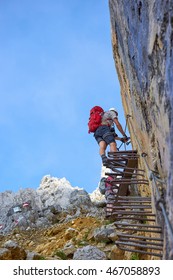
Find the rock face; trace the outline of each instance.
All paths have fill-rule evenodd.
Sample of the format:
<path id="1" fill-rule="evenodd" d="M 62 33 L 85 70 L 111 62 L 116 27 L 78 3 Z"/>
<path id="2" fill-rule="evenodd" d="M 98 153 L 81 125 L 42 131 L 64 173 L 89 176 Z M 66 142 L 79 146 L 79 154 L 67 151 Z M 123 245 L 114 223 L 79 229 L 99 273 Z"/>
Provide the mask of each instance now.
<path id="1" fill-rule="evenodd" d="M 151 1 L 147 0 L 127 1 L 109 0 L 111 23 L 113 52 L 116 68 L 120 83 L 122 100 L 125 113 L 131 115 L 128 120 L 128 126 L 132 142 L 133 148 L 138 150 L 139 154 L 145 152 L 147 155 L 146 159 L 149 169 L 153 170 L 159 173 L 160 177 L 166 181 L 166 184 L 161 186 L 161 190 L 164 197 L 167 212 L 169 213 L 169 221 L 173 224 L 173 159 L 173 115 L 172 111 L 173 103 L 173 0 L 168 1 L 156 0 Z M 169 254 L 170 250 L 173 246 L 170 233 L 165 225 L 166 230 L 165 235 L 169 237 L 165 242 L 165 247 L 164 258 L 171 259 L 173 256 Z M 141 164 L 149 174 L 148 166 L 141 161 Z"/>
<path id="2" fill-rule="evenodd" d="M 20 190 L 16 193 L 9 191 L 0 194 L 0 233 L 6 234 L 16 228 L 20 228 L 22 230 L 28 230 L 32 228 L 37 228 L 49 226 L 56 223 L 64 217 L 67 219 L 71 217 L 77 217 L 83 214 L 87 214 L 91 216 L 95 216 L 100 215 L 100 210 L 92 202 L 88 193 L 84 190 L 77 187 L 72 187 L 68 181 L 64 178 L 61 179 L 49 176 L 44 176 L 37 190 L 32 189 L 28 189 Z"/>

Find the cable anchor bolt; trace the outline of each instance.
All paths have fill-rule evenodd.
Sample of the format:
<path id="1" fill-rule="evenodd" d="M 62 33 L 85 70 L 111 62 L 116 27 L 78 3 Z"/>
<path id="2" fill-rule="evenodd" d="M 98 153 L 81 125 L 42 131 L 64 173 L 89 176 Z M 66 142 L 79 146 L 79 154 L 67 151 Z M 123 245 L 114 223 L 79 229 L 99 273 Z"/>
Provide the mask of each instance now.
<path id="1" fill-rule="evenodd" d="M 144 152 L 142 153 L 141 154 L 142 157 L 146 157 L 148 154 Z"/>

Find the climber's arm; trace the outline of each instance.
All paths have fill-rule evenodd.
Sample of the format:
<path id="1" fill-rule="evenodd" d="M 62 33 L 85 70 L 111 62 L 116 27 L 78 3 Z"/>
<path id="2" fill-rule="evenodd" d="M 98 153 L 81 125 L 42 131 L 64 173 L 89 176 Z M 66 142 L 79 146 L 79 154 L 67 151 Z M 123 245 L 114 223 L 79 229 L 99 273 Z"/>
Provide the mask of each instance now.
<path id="1" fill-rule="evenodd" d="M 127 138 L 127 137 L 122 127 L 117 118 L 114 118 L 114 122 L 117 128 L 123 136 Z"/>

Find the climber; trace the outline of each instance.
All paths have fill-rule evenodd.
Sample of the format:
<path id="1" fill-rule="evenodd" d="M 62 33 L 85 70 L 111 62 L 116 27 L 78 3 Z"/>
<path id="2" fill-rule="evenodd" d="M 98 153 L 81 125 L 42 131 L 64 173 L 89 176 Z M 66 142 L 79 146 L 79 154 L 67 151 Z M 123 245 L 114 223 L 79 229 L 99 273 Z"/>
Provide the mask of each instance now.
<path id="1" fill-rule="evenodd" d="M 105 184 L 105 195 L 107 206 L 106 204 L 106 209 L 107 215 L 111 214 L 113 210 L 114 205 L 113 204 L 115 201 L 116 194 L 117 190 L 115 189 L 114 191 L 112 183 L 110 182 L 112 182 L 114 178 L 112 176 L 108 176 L 106 179 Z"/>
<path id="2" fill-rule="evenodd" d="M 94 132 L 94 135 L 95 138 L 100 147 L 99 151 L 100 157 L 101 155 L 103 165 L 106 165 L 108 160 L 106 154 L 106 149 L 109 144 L 110 148 L 110 152 L 115 152 L 117 151 L 117 147 L 115 139 L 120 140 L 125 143 L 130 139 L 126 136 L 126 135 L 121 125 L 118 120 L 118 114 L 115 108 L 110 108 L 107 112 L 101 111 L 100 116 L 101 114 L 101 120 L 99 125 L 96 129 L 95 131 L 90 131 L 89 129 L 89 132 Z M 123 138 L 117 138 L 118 136 L 113 128 L 114 123 L 115 124 L 117 128 L 123 136 Z M 98 106 L 94 106 L 97 107 L 102 108 Z"/>

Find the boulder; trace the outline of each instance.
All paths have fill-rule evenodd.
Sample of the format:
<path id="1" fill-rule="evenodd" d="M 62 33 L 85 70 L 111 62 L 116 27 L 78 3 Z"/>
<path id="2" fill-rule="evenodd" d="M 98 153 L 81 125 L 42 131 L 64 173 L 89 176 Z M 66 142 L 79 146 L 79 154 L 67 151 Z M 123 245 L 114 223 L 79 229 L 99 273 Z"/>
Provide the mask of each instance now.
<path id="1" fill-rule="evenodd" d="M 12 260 L 13 259 L 12 256 L 11 251 L 6 248 L 0 248 L 0 260 Z"/>
<path id="2" fill-rule="evenodd" d="M 76 260 L 106 260 L 107 258 L 105 253 L 97 248 L 97 247 L 89 245 L 86 246 L 78 249 L 77 249 L 73 256 L 73 259 Z"/>
<path id="3" fill-rule="evenodd" d="M 4 244 L 4 248 L 8 249 L 11 253 L 12 259 L 15 260 L 25 260 L 27 255 L 25 251 L 25 250 L 20 247 L 19 247 L 17 243 L 11 240 L 9 240 Z"/>
<path id="4" fill-rule="evenodd" d="M 111 235 L 114 234 L 115 234 L 115 227 L 114 227 L 111 225 L 107 226 L 102 226 L 101 228 L 97 228 L 94 232 L 94 235 L 93 233 L 95 241 L 99 242 L 103 242 L 107 243 L 112 242 L 112 240 Z"/>

